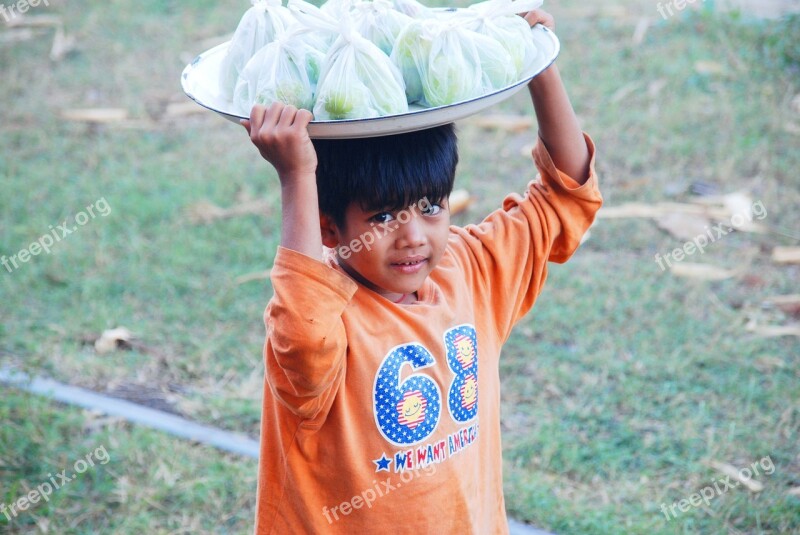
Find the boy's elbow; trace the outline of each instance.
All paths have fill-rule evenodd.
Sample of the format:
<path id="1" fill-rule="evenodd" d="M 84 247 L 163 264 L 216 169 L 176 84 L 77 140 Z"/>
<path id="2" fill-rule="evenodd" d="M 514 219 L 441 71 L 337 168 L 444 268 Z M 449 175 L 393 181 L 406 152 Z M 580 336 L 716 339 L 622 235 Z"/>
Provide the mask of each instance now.
<path id="1" fill-rule="evenodd" d="M 267 360 L 268 372 L 274 376 L 276 385 L 292 397 L 301 398 L 312 398 L 320 396 L 330 387 L 338 370 L 342 367 L 346 348 L 346 339 L 338 332 L 333 331 L 325 333 L 307 333 L 302 336 L 278 336 L 274 334 L 268 339 Z"/>

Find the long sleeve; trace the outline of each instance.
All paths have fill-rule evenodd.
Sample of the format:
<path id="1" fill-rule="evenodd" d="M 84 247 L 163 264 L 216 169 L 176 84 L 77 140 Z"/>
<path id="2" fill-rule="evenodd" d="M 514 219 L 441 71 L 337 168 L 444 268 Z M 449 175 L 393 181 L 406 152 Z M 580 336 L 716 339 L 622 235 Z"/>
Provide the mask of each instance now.
<path id="1" fill-rule="evenodd" d="M 347 341 L 342 315 L 357 289 L 357 284 L 345 275 L 322 263 L 293 250 L 279 247 L 271 274 L 274 294 L 265 311 L 265 322 L 267 333 L 265 348 L 266 378 L 271 391 L 292 413 L 304 419 L 315 418 L 345 373 L 345 360 Z"/>
<path id="2" fill-rule="evenodd" d="M 541 182 L 531 181 L 524 195 L 513 193 L 505 198 L 501 209 L 495 211 L 480 223 L 462 228 L 452 227 L 451 242 L 453 253 L 471 279 L 477 305 L 490 308 L 494 314 L 497 333 L 501 340 L 506 340 L 514 324 L 531 309 L 547 276 L 547 261 L 563 263 L 574 253 L 602 203 L 594 167 L 595 149 L 592 140 L 584 135 L 591 157 L 589 179 L 582 185 L 556 168 L 541 139 L 532 151 Z"/>

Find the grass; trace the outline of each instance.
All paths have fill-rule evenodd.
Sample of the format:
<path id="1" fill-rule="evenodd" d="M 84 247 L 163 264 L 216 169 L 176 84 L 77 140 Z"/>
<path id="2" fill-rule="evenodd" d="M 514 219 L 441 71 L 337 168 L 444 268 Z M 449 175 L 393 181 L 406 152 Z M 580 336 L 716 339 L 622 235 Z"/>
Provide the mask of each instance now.
<path id="1" fill-rule="evenodd" d="M 564 266 L 552 266 L 548 284 L 533 312 L 519 324 L 502 358 L 506 501 L 511 515 L 559 533 L 800 533 L 800 498 L 787 493 L 800 485 L 800 361 L 798 338 L 758 338 L 744 328 L 750 320 L 783 325 L 798 318 L 761 306 L 766 297 L 797 292 L 798 267 L 773 265 L 768 256 L 775 245 L 796 245 L 800 229 L 800 153 L 797 149 L 800 112 L 790 104 L 798 92 L 800 18 L 761 22 L 707 11 L 688 12 L 662 22 L 652 3 L 629 0 L 595 6 L 570 0 L 553 5 L 563 49 L 558 63 L 583 126 L 597 142 L 603 193 L 609 207 L 631 201 L 686 201 L 692 183 L 708 183 L 722 193 L 746 189 L 767 208 L 769 234 L 732 234 L 691 260 L 743 270 L 738 278 L 712 283 L 681 279 L 659 269 L 653 258 L 683 244 L 646 220 L 600 220 L 580 252 Z M 59 15 L 79 49 L 61 62 L 48 61 L 51 33 L 0 48 L 0 91 L 9 103 L 0 110 L 0 252 L 9 256 L 102 198 L 112 211 L 90 220 L 52 249 L 0 278 L 0 363 L 103 392 L 135 387 L 162 399 L 189 418 L 258 437 L 264 306 L 271 292 L 268 280 L 236 281 L 271 265 L 279 238 L 280 210 L 276 178 L 237 127 L 209 113 L 159 121 L 168 102 L 182 102 L 177 76 L 206 39 L 232 31 L 246 3 L 200 1 L 190 4 L 152 0 L 144 2 L 53 2 L 35 14 Z M 0 408 L 0 502 L 8 504 L 96 448 L 106 446 L 110 458 L 10 522 L 0 514 L 0 529 L 12 533 L 246 533 L 251 530 L 255 496 L 255 463 L 4 388 Z M 522 155 L 535 133 L 493 132 L 459 124 L 461 159 L 457 182 L 479 200 L 454 223 L 475 222 L 533 177 L 529 159 Z M 774 473 L 756 478 L 766 486 L 759 494 L 736 488 L 667 522 L 660 508 L 689 497 L 722 477 L 705 463 L 714 458 L 743 468 L 767 456 L 774 462 Z M 123 107 L 143 126 L 89 126 L 60 119 L 63 108 Z M 248 198 L 267 200 L 266 213 L 197 224 L 190 219 L 191 208 L 206 200 L 225 208 Z M 118 324 L 130 328 L 144 343 L 138 350 L 99 355 L 84 340 Z M 531 114 L 529 99 L 522 93 L 490 111 Z M 633 30 L 642 15 L 654 21 L 639 45 L 632 42 Z"/>

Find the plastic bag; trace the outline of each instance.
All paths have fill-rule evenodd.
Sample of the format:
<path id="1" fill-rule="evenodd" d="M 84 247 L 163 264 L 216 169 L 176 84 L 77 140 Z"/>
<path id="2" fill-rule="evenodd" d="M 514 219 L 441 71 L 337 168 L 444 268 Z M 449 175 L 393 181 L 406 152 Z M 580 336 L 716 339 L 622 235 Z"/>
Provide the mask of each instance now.
<path id="1" fill-rule="evenodd" d="M 452 20 L 438 19 L 415 20 L 404 29 L 399 36 L 391 57 L 400 70 L 406 85 L 406 95 L 409 103 L 418 102 L 422 105 L 432 107 L 441 106 L 477 97 L 484 93 L 482 77 L 481 58 L 476 46 L 475 34 Z"/>
<path id="2" fill-rule="evenodd" d="M 339 36 L 338 20 L 344 17 L 348 17 L 353 0 L 328 0 L 321 8 L 302 0 L 289 0 L 287 6 L 297 22 L 305 28 L 311 28 L 315 30 L 314 35 L 327 43 L 328 47 L 334 43 Z"/>
<path id="3" fill-rule="evenodd" d="M 361 35 L 375 44 L 386 54 L 390 55 L 398 36 L 405 26 L 411 22 L 412 18 L 394 9 L 391 2 L 384 0 L 375 0 L 371 1 L 363 1 L 353 6 L 353 15 L 356 29 Z"/>
<path id="4" fill-rule="evenodd" d="M 543 0 L 490 0 L 472 5 L 466 9 L 459 11 L 455 17 L 464 21 L 468 29 L 497 40 L 509 53 L 513 61 L 516 71 L 515 80 L 520 79 L 537 58 L 539 52 L 533 40 L 529 23 L 517 14 L 524 13 L 540 7 Z"/>
<path id="5" fill-rule="evenodd" d="M 219 86 L 222 97 L 231 100 L 240 74 L 249 60 L 254 56 L 257 51 L 271 42 L 294 22 L 294 18 L 289 10 L 281 5 L 281 0 L 259 0 L 253 2 L 253 6 L 245 12 L 239 23 L 220 66 L 220 75 Z"/>
<path id="6" fill-rule="evenodd" d="M 503 45 L 492 37 L 474 32 L 472 36 L 480 58 L 482 87 L 482 93 L 484 94 L 507 87 L 518 80 L 520 74 L 511 55 Z"/>
<path id="7" fill-rule="evenodd" d="M 239 76 L 233 97 L 234 106 L 240 113 L 248 116 L 254 104 L 268 105 L 277 101 L 310 111 L 313 109 L 316 86 L 325 53 L 321 48 L 324 44 L 314 37 L 308 30 L 298 29 L 285 32 L 274 41 L 259 50 L 249 61 Z"/>
<path id="8" fill-rule="evenodd" d="M 431 16 L 431 12 L 429 8 L 416 0 L 392 0 L 394 9 L 412 18 L 425 18 Z"/>
<path id="9" fill-rule="evenodd" d="M 387 56 L 377 46 L 349 28 L 333 45 L 326 58 L 324 68 L 319 81 L 317 98 L 313 113 L 317 120 L 358 119 L 405 113 L 408 109 L 403 80 L 399 72 Z"/>

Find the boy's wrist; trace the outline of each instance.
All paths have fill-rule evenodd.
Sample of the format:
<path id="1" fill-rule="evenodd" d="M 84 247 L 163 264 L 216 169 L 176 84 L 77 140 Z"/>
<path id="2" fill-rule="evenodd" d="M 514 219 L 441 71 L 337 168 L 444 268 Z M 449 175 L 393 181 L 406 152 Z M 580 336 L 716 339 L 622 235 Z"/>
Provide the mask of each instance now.
<path id="1" fill-rule="evenodd" d="M 279 173 L 279 180 L 282 188 L 293 188 L 299 185 L 316 184 L 316 174 L 312 172 L 295 171 L 297 172 L 289 172 Z"/>

